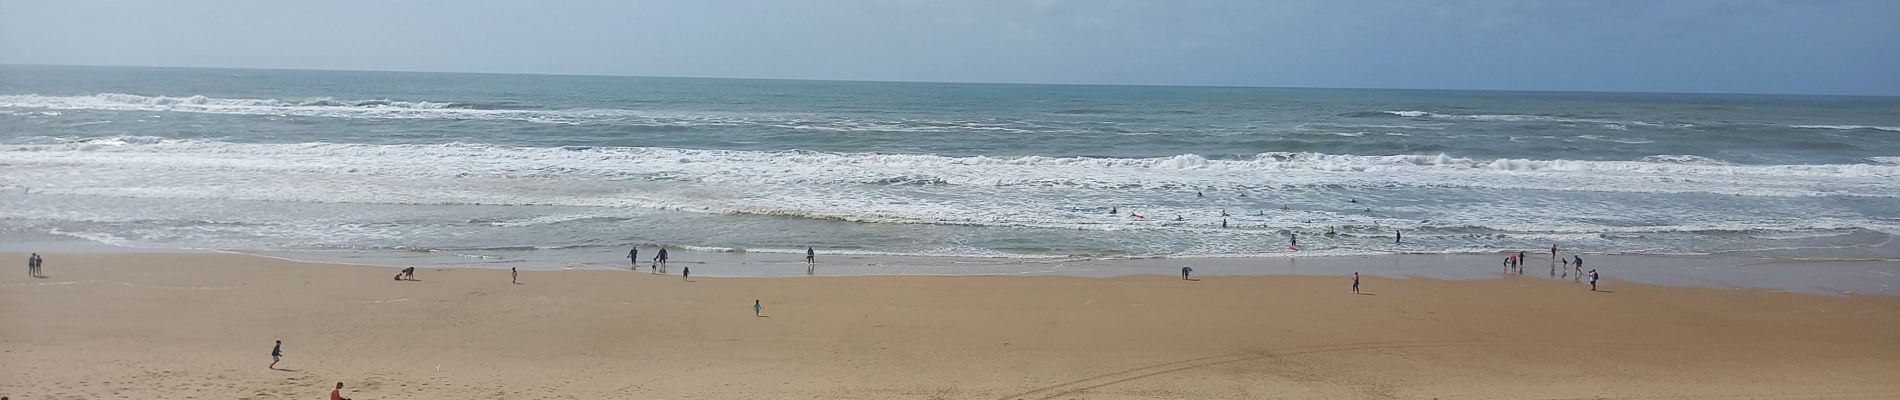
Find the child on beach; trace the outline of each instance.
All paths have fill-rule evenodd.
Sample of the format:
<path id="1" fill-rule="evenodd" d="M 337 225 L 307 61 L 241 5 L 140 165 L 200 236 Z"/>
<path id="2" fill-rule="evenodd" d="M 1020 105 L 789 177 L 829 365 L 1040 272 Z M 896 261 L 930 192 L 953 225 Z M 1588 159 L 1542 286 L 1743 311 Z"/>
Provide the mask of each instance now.
<path id="1" fill-rule="evenodd" d="M 760 300 L 755 299 L 753 307 L 755 312 L 755 317 L 761 316 L 762 306 Z"/>
<path id="2" fill-rule="evenodd" d="M 1598 291 L 1598 284 L 1599 276 L 1596 270 L 1592 269 L 1589 273 L 1590 283 L 1592 291 Z"/>
<path id="3" fill-rule="evenodd" d="M 281 350 L 281 340 L 277 340 L 271 352 L 271 356 L 273 361 L 268 368 L 274 370 L 276 365 L 280 360 L 283 354 Z"/>
<path id="4" fill-rule="evenodd" d="M 519 284 L 518 279 L 518 271 L 515 267 L 511 267 L 511 283 Z"/>
<path id="5" fill-rule="evenodd" d="M 1360 278 L 1359 273 L 1355 272 L 1354 271 L 1352 281 L 1352 292 L 1356 294 L 1360 293 Z"/>

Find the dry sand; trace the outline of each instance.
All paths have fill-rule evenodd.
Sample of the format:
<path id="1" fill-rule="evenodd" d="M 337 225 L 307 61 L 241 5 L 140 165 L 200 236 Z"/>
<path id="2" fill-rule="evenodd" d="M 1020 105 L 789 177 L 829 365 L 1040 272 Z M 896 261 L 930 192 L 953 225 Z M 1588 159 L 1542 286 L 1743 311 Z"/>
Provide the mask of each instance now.
<path id="1" fill-rule="evenodd" d="M 313 264 L 237 255 L 175 254 L 47 254 L 47 279 L 27 278 L 23 261 L 0 279 L 0 394 L 17 399 L 320 399 L 340 380 L 355 399 L 573 398 L 917 399 L 1354 398 L 1449 399 L 1639 398 L 1648 399 L 1900 399 L 1900 297 L 1810 295 L 1753 290 L 1661 287 L 1610 281 L 1599 294 L 1571 281 L 1516 277 L 1469 281 L 1365 278 L 1365 295 L 1349 294 L 1347 277 L 1255 276 L 1183 281 L 1176 277 L 900 277 L 694 278 L 623 271 L 522 272 L 523 285 L 510 284 L 505 269 L 421 269 L 415 282 L 392 282 L 393 268 Z M 267 369 L 273 339 L 285 341 L 282 370 Z M 766 317 L 752 316 L 752 299 L 763 299 Z"/>

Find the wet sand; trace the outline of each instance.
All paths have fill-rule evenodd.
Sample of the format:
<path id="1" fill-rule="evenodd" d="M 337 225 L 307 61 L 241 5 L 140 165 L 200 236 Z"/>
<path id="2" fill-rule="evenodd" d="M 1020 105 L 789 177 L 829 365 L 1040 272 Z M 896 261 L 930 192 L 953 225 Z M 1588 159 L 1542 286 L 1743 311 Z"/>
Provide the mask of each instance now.
<path id="1" fill-rule="evenodd" d="M 1531 275 L 1462 280 L 1365 278 L 1364 294 L 1351 294 L 1347 276 L 1209 276 L 1197 281 L 1156 275 L 1103 278 L 1051 276 L 885 276 L 768 278 L 682 277 L 609 270 L 523 271 L 521 284 L 510 284 L 507 269 L 419 268 L 417 282 L 392 281 L 396 268 L 302 263 L 239 254 L 46 254 L 48 279 L 27 278 L 22 263 L 0 282 L 0 394 L 17 399 L 170 398 L 319 398 L 338 380 L 358 399 L 518 398 L 1111 399 L 1164 398 L 1497 398 L 1892 399 L 1900 391 L 1900 297 L 1867 294 L 1821 295 L 1760 290 L 1654 286 L 1609 279 L 1599 293 L 1580 283 Z M 266 369 L 273 339 L 285 341 L 281 370 Z M 1172 272 L 1174 260 L 1151 260 L 1153 270 Z M 752 316 L 753 299 L 763 299 L 764 317 Z M 717 270 L 716 264 L 691 264 L 695 270 Z"/>

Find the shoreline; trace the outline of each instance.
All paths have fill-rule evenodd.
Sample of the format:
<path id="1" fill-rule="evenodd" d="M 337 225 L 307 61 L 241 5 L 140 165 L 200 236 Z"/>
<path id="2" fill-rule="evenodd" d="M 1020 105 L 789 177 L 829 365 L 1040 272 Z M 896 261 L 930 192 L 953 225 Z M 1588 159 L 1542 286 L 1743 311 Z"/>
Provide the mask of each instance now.
<path id="1" fill-rule="evenodd" d="M 292 398 L 320 395 L 340 380 L 353 397 L 382 399 L 574 397 L 928 399 L 1345 398 L 1887 398 L 1900 395 L 1900 384 L 1885 378 L 1900 369 L 1900 298 L 1879 294 L 1818 295 L 1755 289 L 1668 287 L 1608 279 L 1601 293 L 1563 281 L 1513 276 L 1473 280 L 1365 277 L 1364 294 L 1353 295 L 1344 276 L 1211 276 L 1188 282 L 1173 276 L 1076 277 L 1072 276 L 824 276 L 807 279 L 681 277 L 601 270 L 523 271 L 518 285 L 503 271 L 472 268 L 419 269 L 416 282 L 391 281 L 392 268 L 287 261 L 233 254 L 47 254 L 47 279 L 0 275 L 0 364 L 31 366 L 0 380 L 0 392 L 20 398 Z M 267 369 L 272 340 L 283 340 L 286 357 L 277 370 Z M 753 298 L 763 301 L 763 317 L 748 316 Z"/>
<path id="2" fill-rule="evenodd" d="M 1508 275 L 1580 282 L 1574 274 L 1597 268 L 1604 278 L 1676 287 L 1753 288 L 1834 295 L 1864 293 L 1900 296 L 1900 260 L 1885 255 L 1900 252 L 1900 245 L 1885 243 L 1874 248 L 1734 252 L 1702 255 L 1583 253 L 1588 267 L 1579 272 L 1551 262 L 1548 253 L 1529 252 L 1523 274 L 1506 273 L 1500 264 L 1504 253 L 1418 253 L 1268 257 L 1194 257 L 1030 258 L 966 257 L 819 253 L 818 276 L 1070 276 L 1102 278 L 1128 276 L 1174 276 L 1182 266 L 1193 266 L 1198 276 L 1340 276 L 1357 272 L 1369 276 L 1463 280 L 1489 279 Z M 235 254 L 297 262 L 384 267 L 519 269 L 541 271 L 566 270 L 628 270 L 624 253 L 606 254 L 595 248 L 535 251 L 573 262 L 539 262 L 510 257 L 481 258 L 430 251 L 165 249 L 125 247 L 92 243 L 71 243 L 40 251 L 67 254 Z M 673 266 L 695 265 L 697 275 L 712 277 L 806 277 L 802 254 L 767 252 L 713 252 L 672 248 Z M 24 257 L 26 244 L 0 247 L 0 257 Z M 642 248 L 640 270 L 648 271 L 653 248 Z M 1566 259 L 1576 253 L 1560 252 Z"/>

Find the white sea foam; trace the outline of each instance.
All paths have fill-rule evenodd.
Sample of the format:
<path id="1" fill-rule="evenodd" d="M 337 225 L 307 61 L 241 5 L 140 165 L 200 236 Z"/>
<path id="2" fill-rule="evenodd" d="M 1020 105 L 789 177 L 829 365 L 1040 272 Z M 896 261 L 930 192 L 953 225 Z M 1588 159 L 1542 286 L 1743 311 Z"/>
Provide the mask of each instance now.
<path id="1" fill-rule="evenodd" d="M 1842 130 L 1875 130 L 1895 132 L 1900 132 L 1900 127 L 1886 126 L 1849 125 L 1848 125 L 1792 125 L 1789 127 L 1807 129 L 1819 129 Z"/>
<path id="2" fill-rule="evenodd" d="M 295 100 L 239 98 L 212 98 L 199 95 L 180 97 L 104 93 L 86 96 L 0 95 L 0 109 L 38 109 L 55 116 L 61 110 L 138 111 L 358 119 L 421 119 L 511 121 L 562 125 L 609 124 L 673 128 L 752 126 L 785 129 L 848 132 L 870 131 L 885 132 L 968 132 L 1025 133 L 1075 132 L 1074 127 L 1046 126 L 1023 121 L 987 120 L 864 119 L 830 115 L 811 115 L 791 113 L 723 113 L 587 108 L 563 109 L 524 109 L 486 108 L 451 102 L 381 100 L 341 100 L 326 98 Z"/>
<path id="3" fill-rule="evenodd" d="M 1504 114 L 1446 114 L 1423 111 L 1407 111 L 1384 111 L 1384 113 L 1409 118 L 1432 118 L 1436 119 L 1499 122 L 1548 122 L 1594 124 L 1613 130 L 1623 130 L 1625 125 L 1634 125 L 1654 127 L 1689 127 L 1693 125 L 1686 124 L 1645 121 L 1611 120 L 1605 119 L 1540 115 Z"/>

